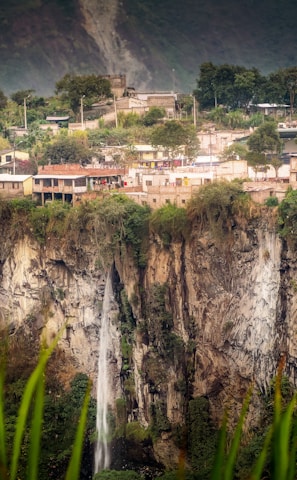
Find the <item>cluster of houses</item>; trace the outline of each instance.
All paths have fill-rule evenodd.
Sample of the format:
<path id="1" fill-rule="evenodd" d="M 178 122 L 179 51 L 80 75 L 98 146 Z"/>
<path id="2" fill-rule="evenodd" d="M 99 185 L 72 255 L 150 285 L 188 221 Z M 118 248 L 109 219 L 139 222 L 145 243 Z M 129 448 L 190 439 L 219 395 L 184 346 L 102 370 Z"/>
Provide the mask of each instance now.
<path id="1" fill-rule="evenodd" d="M 215 126 L 210 124 L 197 134 L 200 142 L 200 155 L 190 163 L 183 152 L 171 159 L 166 150 L 149 145 L 135 145 L 127 163 L 127 147 L 114 146 L 102 148 L 104 160 L 102 164 L 93 163 L 85 166 L 74 164 L 48 165 L 39 167 L 37 175 L 16 175 L 16 163 L 29 160 L 29 154 L 15 147 L 0 152 L 0 198 L 8 199 L 25 196 L 32 197 L 40 205 L 57 200 L 74 205 L 86 199 L 93 198 L 107 191 L 123 192 L 142 205 L 147 204 L 156 209 L 168 202 L 183 206 L 200 186 L 219 179 L 230 181 L 236 178 L 253 180 L 244 183 L 245 188 L 256 201 L 263 202 L 270 196 L 276 196 L 281 200 L 285 195 L 289 183 L 297 186 L 297 160 L 295 136 L 287 135 L 286 125 L 283 133 L 289 158 L 277 172 L 271 167 L 268 171 L 256 172 L 248 166 L 245 160 L 221 161 L 220 156 L 225 147 L 240 139 L 246 138 L 250 131 L 216 131 Z M 107 76 L 111 83 L 114 98 L 111 110 L 104 115 L 106 121 L 116 121 L 119 112 L 127 113 L 132 111 L 141 115 L 147 112 L 151 106 L 163 107 L 167 118 L 175 118 L 179 109 L 179 96 L 174 92 L 138 92 L 126 86 L 126 79 L 124 75 Z M 67 124 L 69 133 L 76 130 L 98 128 L 98 120 L 84 120 L 83 104 L 81 110 L 81 122 L 71 124 L 68 117 L 55 116 L 47 117 L 47 123 L 41 126 L 56 134 L 63 123 Z M 278 106 L 264 104 L 256 107 L 263 110 L 263 115 L 278 115 Z M 14 135 L 19 136 L 26 134 L 24 129 L 14 129 Z M 100 108 L 99 104 L 94 104 L 93 109 Z M 122 163 L 126 168 L 116 167 Z"/>
<path id="2" fill-rule="evenodd" d="M 220 161 L 216 156 L 200 156 L 192 165 L 167 166 L 158 162 L 156 158 L 151 158 L 149 166 L 144 166 L 143 162 L 136 162 L 128 168 L 121 168 L 93 165 L 82 166 L 78 164 L 64 164 L 39 166 L 37 175 L 16 175 L 12 173 L 0 173 L 0 199 L 10 199 L 20 197 L 30 197 L 40 205 L 57 200 L 75 205 L 82 201 L 110 192 L 123 192 L 138 203 L 143 205 L 147 204 L 154 208 L 158 208 L 167 203 L 174 203 L 179 206 L 184 206 L 196 190 L 205 184 L 218 180 L 230 181 L 237 178 L 245 180 L 244 187 L 256 201 L 263 202 L 270 196 L 277 196 L 281 201 L 284 197 L 289 183 L 297 188 L 297 154 L 291 154 L 290 163 L 282 166 L 278 173 L 279 178 L 271 166 L 271 171 L 259 174 L 260 178 L 251 178 L 256 173 L 251 171 L 245 160 Z"/>

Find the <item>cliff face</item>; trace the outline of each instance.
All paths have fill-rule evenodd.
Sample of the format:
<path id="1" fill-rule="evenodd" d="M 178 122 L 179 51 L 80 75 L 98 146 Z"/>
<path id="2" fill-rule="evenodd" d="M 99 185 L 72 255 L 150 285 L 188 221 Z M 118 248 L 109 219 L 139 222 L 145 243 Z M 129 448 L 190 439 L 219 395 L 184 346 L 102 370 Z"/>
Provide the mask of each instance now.
<path id="1" fill-rule="evenodd" d="M 189 398 L 203 395 L 209 398 L 214 419 L 220 419 L 224 406 L 232 404 L 235 409 L 240 405 L 249 385 L 253 382 L 263 392 L 275 374 L 280 357 L 286 354 L 287 372 L 296 384 L 297 343 L 295 336 L 297 268 L 293 253 L 285 249 L 275 230 L 274 222 L 263 212 L 262 218 L 234 229 L 231 236 L 218 241 L 194 228 L 190 239 L 186 242 L 172 244 L 165 249 L 159 238 L 151 238 L 147 265 L 145 270 L 136 269 L 130 250 L 116 252 L 113 269 L 113 284 L 118 302 L 113 303 L 111 327 L 113 340 L 113 351 L 109 353 L 110 357 L 113 398 L 109 402 L 114 409 L 116 399 L 125 396 L 127 400 L 128 420 L 137 420 L 147 427 L 159 410 L 170 424 L 183 424 Z M 45 246 L 40 246 L 29 233 L 10 242 L 4 234 L 1 255 L 0 306 L 1 325 L 8 326 L 10 333 L 15 333 L 21 324 L 29 328 L 32 322 L 51 339 L 67 320 L 67 326 L 59 345 L 74 361 L 77 369 L 90 375 L 96 386 L 99 339 L 106 274 L 98 265 L 96 241 L 83 233 L 76 244 L 67 245 L 48 238 Z M 129 338 L 132 343 L 130 355 L 124 355 L 121 339 L 123 330 L 119 313 L 123 307 L 119 293 L 125 291 L 135 328 Z M 172 461 L 176 452 L 168 439 L 168 430 L 164 427 L 156 457 L 165 464 Z M 129 357 L 127 369 L 123 368 L 124 357 Z M 256 415 L 256 398 L 250 415 Z"/>

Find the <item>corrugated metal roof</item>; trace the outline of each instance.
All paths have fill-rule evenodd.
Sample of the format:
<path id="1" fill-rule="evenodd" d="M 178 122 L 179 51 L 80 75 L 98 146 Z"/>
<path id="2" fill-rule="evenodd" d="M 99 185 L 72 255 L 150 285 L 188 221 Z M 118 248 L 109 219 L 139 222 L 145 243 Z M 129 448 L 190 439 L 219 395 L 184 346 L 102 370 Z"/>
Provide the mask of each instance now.
<path id="1" fill-rule="evenodd" d="M 73 180 L 86 177 L 85 175 L 73 175 L 55 174 L 51 175 L 47 174 L 41 175 L 43 174 L 33 175 L 34 180 L 35 179 L 73 179 Z"/>
<path id="2" fill-rule="evenodd" d="M 0 182 L 12 181 L 15 182 L 22 182 L 28 179 L 28 178 L 32 178 L 32 175 L 22 175 L 4 174 L 0 174 Z"/>

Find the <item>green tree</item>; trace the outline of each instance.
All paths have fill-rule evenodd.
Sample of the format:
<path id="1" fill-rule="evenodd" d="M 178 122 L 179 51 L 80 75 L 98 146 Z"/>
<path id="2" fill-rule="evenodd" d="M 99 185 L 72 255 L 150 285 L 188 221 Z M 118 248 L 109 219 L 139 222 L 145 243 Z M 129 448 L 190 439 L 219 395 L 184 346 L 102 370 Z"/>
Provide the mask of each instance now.
<path id="1" fill-rule="evenodd" d="M 89 75 L 74 75 L 68 73 L 56 83 L 56 93 L 69 101 L 71 107 L 75 113 L 78 112 L 81 102 L 81 98 L 84 97 L 86 102 L 90 103 L 90 104 L 103 98 L 112 97 L 110 81 L 101 76 L 93 74 Z"/>
<path id="2" fill-rule="evenodd" d="M 293 114 L 293 110 L 295 102 L 295 98 L 297 90 L 297 67 L 288 67 L 290 68 L 283 69 L 281 73 L 282 77 L 283 75 L 284 84 L 289 95 L 289 99 L 291 115 Z"/>
<path id="3" fill-rule="evenodd" d="M 151 142 L 153 146 L 162 147 L 168 151 L 170 159 L 171 158 L 179 153 L 182 153 L 184 149 L 189 156 L 193 156 L 198 150 L 199 146 L 199 142 L 197 138 L 196 131 L 193 125 L 186 124 L 173 120 L 154 128 L 151 135 Z"/>
<path id="4" fill-rule="evenodd" d="M 136 125 L 140 122 L 140 118 L 138 114 L 135 112 L 130 112 L 126 113 L 122 112 L 119 112 L 117 116 L 118 118 L 118 125 L 122 128 L 128 128 L 132 126 Z"/>
<path id="5" fill-rule="evenodd" d="M 43 156 L 43 161 L 46 163 L 58 164 L 63 163 L 79 163 L 81 164 L 90 163 L 92 157 L 92 153 L 90 149 L 81 144 L 77 139 L 72 137 L 67 137 L 62 135 L 57 139 L 56 139 L 51 143 L 46 146 Z"/>
<path id="6" fill-rule="evenodd" d="M 248 69 L 242 66 L 225 64 L 218 66 L 213 65 L 210 61 L 200 65 L 200 74 L 197 83 L 197 89 L 194 93 L 197 99 L 200 103 L 200 108 L 209 108 L 213 106 L 223 105 L 232 109 L 245 108 L 251 100 L 260 96 L 263 88 L 264 79 L 256 68 Z"/>
<path id="7" fill-rule="evenodd" d="M 32 99 L 31 97 L 32 97 L 34 91 L 33 89 L 29 89 L 27 90 L 22 90 L 15 92 L 10 95 L 11 100 L 18 104 L 19 105 L 23 105 L 24 101 L 24 99 L 28 99 L 28 105 Z"/>
<path id="8" fill-rule="evenodd" d="M 270 157 L 278 156 L 281 151 L 282 143 L 278 132 L 276 123 L 272 121 L 268 121 L 260 125 L 256 130 L 249 138 L 247 142 L 248 147 L 249 151 L 247 155 L 247 159 L 249 163 L 254 169 L 256 173 L 261 168 L 268 169 L 269 160 L 268 153 Z"/>
<path id="9" fill-rule="evenodd" d="M 191 461 L 191 465 L 194 470 L 199 473 L 198 479 L 204 480 L 209 478 L 214 461 L 215 454 L 217 446 L 218 434 L 211 422 L 209 407 L 209 401 L 203 397 L 198 397 L 190 400 L 189 405 L 188 417 L 187 421 L 189 434 L 189 453 Z"/>
<path id="10" fill-rule="evenodd" d="M 149 111 L 143 116 L 142 121 L 143 125 L 147 126 L 151 126 L 156 124 L 157 123 L 163 118 L 164 118 L 166 114 L 164 108 L 156 107 L 150 107 Z"/>
<path id="11" fill-rule="evenodd" d="M 224 160 L 230 160 L 245 159 L 245 158 L 247 154 L 247 148 L 245 145 L 238 142 L 235 142 L 230 145 L 225 147 L 220 157 Z"/>
<path id="12" fill-rule="evenodd" d="M 216 92 L 217 84 L 217 80 L 216 78 L 218 67 L 211 62 L 205 62 L 200 65 L 199 77 L 197 81 L 197 89 L 194 90 L 194 94 L 196 98 L 199 103 L 200 109 L 217 107 L 217 90 Z"/>
<path id="13" fill-rule="evenodd" d="M 0 90 L 0 109 L 2 110 L 6 107 L 7 103 L 7 98 L 2 90 Z"/>

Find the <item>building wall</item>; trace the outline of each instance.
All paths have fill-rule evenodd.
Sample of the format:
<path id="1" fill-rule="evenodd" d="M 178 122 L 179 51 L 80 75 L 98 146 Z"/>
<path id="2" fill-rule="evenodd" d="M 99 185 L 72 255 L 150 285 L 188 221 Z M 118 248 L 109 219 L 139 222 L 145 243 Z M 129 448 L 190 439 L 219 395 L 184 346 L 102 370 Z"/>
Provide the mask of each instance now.
<path id="1" fill-rule="evenodd" d="M 187 186 L 189 187 L 181 186 L 180 187 L 174 186 L 160 186 L 158 187 L 148 187 L 147 196 L 147 204 L 153 208 L 158 208 L 169 203 L 175 204 L 179 207 L 185 206 L 192 196 L 200 187 Z"/>
<path id="2" fill-rule="evenodd" d="M 23 192 L 25 196 L 30 195 L 32 195 L 33 187 L 33 178 L 31 177 L 27 179 L 23 182 Z"/>
<path id="3" fill-rule="evenodd" d="M 24 192 L 23 183 L 21 182 L 1 182 L 0 180 L 0 198 L 4 198 L 8 199 L 22 197 L 24 196 Z M 32 194 L 32 190 L 31 188 L 31 192 Z"/>

